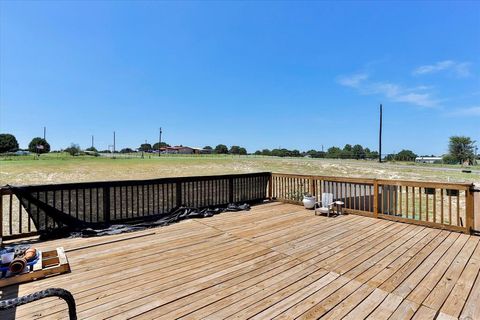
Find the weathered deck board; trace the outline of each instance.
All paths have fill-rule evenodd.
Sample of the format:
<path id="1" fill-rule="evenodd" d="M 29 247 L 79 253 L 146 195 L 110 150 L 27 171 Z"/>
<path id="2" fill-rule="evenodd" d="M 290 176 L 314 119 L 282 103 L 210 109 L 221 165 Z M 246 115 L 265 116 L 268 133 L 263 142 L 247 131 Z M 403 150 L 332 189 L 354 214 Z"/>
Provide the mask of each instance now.
<path id="1" fill-rule="evenodd" d="M 331 218 L 316 216 L 312 212 L 291 204 L 271 203 L 254 207 L 250 212 L 228 213 L 206 219 L 189 220 L 169 226 L 121 235 L 86 239 L 63 239 L 41 243 L 39 247 L 44 249 L 60 246 L 65 247 L 73 273 L 0 289 L 4 299 L 55 286 L 70 290 L 76 297 L 79 319 L 124 319 L 128 318 L 149 319 L 226 319 L 265 319 L 269 318 L 288 319 L 296 318 L 349 319 L 428 319 L 437 316 L 447 319 L 457 319 L 463 316 L 478 317 L 479 313 L 478 300 L 480 284 L 480 238 L 446 231 L 353 215 L 348 215 Z M 47 299 L 20 307 L 15 311 L 0 313 L 0 319 L 67 319 L 66 305 L 57 299 Z"/>

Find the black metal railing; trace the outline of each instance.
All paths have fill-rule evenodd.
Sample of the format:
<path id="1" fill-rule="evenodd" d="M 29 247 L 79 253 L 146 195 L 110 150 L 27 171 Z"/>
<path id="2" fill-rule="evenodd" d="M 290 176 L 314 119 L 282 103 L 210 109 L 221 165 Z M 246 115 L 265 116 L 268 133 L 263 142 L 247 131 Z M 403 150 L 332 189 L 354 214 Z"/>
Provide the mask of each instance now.
<path id="1" fill-rule="evenodd" d="M 0 189 L 0 202 L 1 216 L 0 235 L 4 240 L 12 238 L 35 234 L 39 232 L 53 230 L 61 227 L 65 224 L 102 224 L 106 223 L 135 221 L 165 215 L 175 208 L 181 206 L 195 207 L 199 208 L 225 205 L 238 202 L 258 202 L 267 198 L 267 185 L 272 173 L 266 172 L 246 174 L 165 178 L 158 179 L 75 183 L 13 187 L 7 186 Z M 59 219 L 52 218 L 55 214 Z"/>

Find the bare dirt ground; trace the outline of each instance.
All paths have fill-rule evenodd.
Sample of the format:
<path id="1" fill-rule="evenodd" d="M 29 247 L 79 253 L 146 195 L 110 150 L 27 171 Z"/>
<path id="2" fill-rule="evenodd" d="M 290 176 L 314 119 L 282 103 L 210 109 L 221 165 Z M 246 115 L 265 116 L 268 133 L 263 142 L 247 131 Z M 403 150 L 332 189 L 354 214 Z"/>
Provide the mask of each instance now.
<path id="1" fill-rule="evenodd" d="M 8 184 L 13 185 L 22 185 L 117 180 L 150 179 L 165 177 L 224 174 L 237 173 L 244 173 L 266 171 L 280 173 L 302 174 L 345 177 L 358 177 L 391 179 L 420 180 L 424 181 L 473 182 L 480 183 L 480 172 L 475 169 L 470 173 L 462 173 L 460 168 L 451 166 L 447 167 L 424 165 L 381 163 L 370 161 L 294 158 L 253 157 L 225 156 L 191 157 L 186 156 L 119 159 L 84 157 L 58 157 L 54 155 L 44 157 L 40 160 L 29 159 L 0 161 L 0 186 Z M 18 201 L 14 198 L 12 204 L 15 213 L 12 217 L 14 227 L 18 228 L 20 216 L 22 216 L 22 229 L 25 233 L 28 220 L 26 214 L 18 215 Z M 4 215 L 4 234 L 8 234 L 9 216 Z M 8 211 L 9 202 L 6 198 L 3 204 L 4 213 Z"/>
<path id="2" fill-rule="evenodd" d="M 0 161 L 0 185 L 10 184 L 19 185 L 93 181 L 145 179 L 180 176 L 207 175 L 268 171 L 280 173 L 288 173 L 331 176 L 394 179 L 455 182 L 480 182 L 480 171 L 473 169 L 472 173 L 463 173 L 460 168 L 423 165 L 412 165 L 385 163 L 379 163 L 374 161 L 295 158 L 251 157 L 226 156 L 222 157 L 209 156 L 211 157 L 155 157 L 143 159 L 115 159 L 80 157 L 76 158 L 35 160 Z"/>

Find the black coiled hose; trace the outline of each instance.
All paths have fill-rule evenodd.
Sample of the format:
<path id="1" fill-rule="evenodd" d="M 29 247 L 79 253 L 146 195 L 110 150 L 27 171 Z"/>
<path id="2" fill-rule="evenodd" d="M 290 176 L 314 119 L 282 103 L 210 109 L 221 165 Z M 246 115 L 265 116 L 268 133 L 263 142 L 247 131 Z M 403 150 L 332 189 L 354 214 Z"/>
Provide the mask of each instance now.
<path id="1" fill-rule="evenodd" d="M 69 316 L 70 320 L 77 320 L 76 310 L 76 306 L 74 298 L 72 294 L 68 291 L 64 289 L 58 288 L 50 288 L 48 289 L 37 292 L 24 296 L 11 299 L 4 300 L 0 300 L 0 311 L 15 308 L 19 306 L 45 298 L 50 297 L 56 296 L 62 299 L 67 303 L 69 311 Z"/>

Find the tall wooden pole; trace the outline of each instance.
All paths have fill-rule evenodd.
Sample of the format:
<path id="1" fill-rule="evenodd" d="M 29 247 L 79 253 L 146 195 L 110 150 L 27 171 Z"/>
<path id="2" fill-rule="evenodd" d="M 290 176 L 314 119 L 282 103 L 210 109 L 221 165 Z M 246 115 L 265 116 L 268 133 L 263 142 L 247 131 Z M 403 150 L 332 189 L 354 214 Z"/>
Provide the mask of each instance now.
<path id="1" fill-rule="evenodd" d="M 46 140 L 46 126 L 44 126 L 43 130 L 44 128 L 43 132 L 44 131 L 43 135 L 43 139 Z"/>
<path id="2" fill-rule="evenodd" d="M 115 130 L 113 133 L 113 154 L 115 154 L 115 146 L 116 148 L 115 143 L 116 143 Z"/>
<path id="3" fill-rule="evenodd" d="M 380 106 L 380 116 L 379 133 L 379 161 L 381 164 L 382 160 L 382 118 L 383 108 L 381 103 Z"/>

